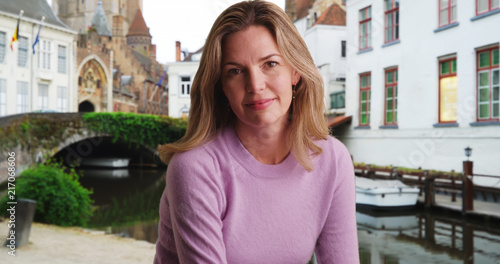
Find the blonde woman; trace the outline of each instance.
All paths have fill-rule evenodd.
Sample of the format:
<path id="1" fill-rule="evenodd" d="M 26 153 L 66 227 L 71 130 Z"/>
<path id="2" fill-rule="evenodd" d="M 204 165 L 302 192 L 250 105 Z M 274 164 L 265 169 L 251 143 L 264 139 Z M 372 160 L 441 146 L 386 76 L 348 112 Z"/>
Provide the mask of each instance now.
<path id="1" fill-rule="evenodd" d="M 329 136 L 324 114 L 323 83 L 304 42 L 287 16 L 278 6 L 264 1 L 246 1 L 231 6 L 218 17 L 209 33 L 191 92 L 191 105 L 186 135 L 178 142 L 158 147 L 162 159 L 168 163 L 166 186 L 160 205 L 159 235 L 154 263 L 306 263 L 315 252 L 319 263 L 359 263 L 355 211 L 354 173 L 349 153 L 339 141 Z"/>

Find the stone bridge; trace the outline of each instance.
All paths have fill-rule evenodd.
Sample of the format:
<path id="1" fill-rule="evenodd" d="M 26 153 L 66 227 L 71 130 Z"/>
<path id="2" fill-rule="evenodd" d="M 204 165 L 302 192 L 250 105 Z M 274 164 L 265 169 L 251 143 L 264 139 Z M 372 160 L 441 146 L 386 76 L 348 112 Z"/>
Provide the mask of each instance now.
<path id="1" fill-rule="evenodd" d="M 156 147 L 134 143 L 133 138 L 126 141 L 120 140 L 116 141 L 110 133 L 97 132 L 91 129 L 82 117 L 84 113 L 29 113 L 0 118 L 0 184 L 4 183 L 7 179 L 8 157 L 15 153 L 16 176 L 34 163 L 42 163 L 53 157 L 67 165 L 77 165 L 83 157 L 98 156 L 104 152 L 119 154 L 116 156 L 125 156 L 132 157 L 131 163 L 135 158 L 135 163 L 144 163 L 155 166 L 162 164 L 155 154 Z"/>

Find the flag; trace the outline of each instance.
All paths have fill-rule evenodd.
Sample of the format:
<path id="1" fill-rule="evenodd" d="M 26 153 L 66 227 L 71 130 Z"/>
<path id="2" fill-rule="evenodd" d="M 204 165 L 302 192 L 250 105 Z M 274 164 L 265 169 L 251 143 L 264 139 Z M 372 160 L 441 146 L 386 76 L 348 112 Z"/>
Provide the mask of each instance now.
<path id="1" fill-rule="evenodd" d="M 13 49 L 13 42 L 18 41 L 19 27 L 21 15 L 20 13 L 18 20 L 17 21 L 17 26 L 15 30 L 14 34 L 10 43 L 10 47 L 12 51 Z"/>
<path id="2" fill-rule="evenodd" d="M 40 32 L 42 27 L 42 23 L 44 19 L 44 17 L 42 17 L 41 24 L 40 22 L 38 33 L 32 46 L 33 52 L 34 55 L 35 53 L 35 47 L 39 41 Z"/>
<path id="3" fill-rule="evenodd" d="M 157 86 L 160 86 L 161 88 L 161 85 L 166 73 L 166 70 L 164 70 L 164 72 L 161 78 L 157 84 Z"/>

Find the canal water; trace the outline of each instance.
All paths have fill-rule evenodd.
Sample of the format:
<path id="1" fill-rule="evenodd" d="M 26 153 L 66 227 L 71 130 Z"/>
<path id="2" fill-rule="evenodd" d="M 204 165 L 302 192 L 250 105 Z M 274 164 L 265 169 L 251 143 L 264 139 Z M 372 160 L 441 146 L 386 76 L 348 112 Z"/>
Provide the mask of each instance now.
<path id="1" fill-rule="evenodd" d="M 418 264 L 435 263 L 500 263 L 500 226 L 491 224 L 486 224 L 479 222 L 463 221 L 461 217 L 447 215 L 437 212 L 430 213 L 416 209 L 417 210 L 401 213 L 374 213 L 370 211 L 357 211 L 357 217 L 359 246 L 361 263 L 366 264 L 389 263 L 414 263 Z M 82 185 L 95 191 L 92 196 L 97 207 L 93 217 L 89 224 L 90 228 L 102 230 L 119 236 L 130 237 L 155 243 L 157 236 L 158 202 L 165 186 L 164 169 L 157 169 L 84 170 L 84 175 L 80 180 Z"/>

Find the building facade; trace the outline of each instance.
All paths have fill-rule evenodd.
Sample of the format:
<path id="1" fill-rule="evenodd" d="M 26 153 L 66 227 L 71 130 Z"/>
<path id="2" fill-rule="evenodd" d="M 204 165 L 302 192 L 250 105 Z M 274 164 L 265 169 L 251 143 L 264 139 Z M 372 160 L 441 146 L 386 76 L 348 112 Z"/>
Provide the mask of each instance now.
<path id="1" fill-rule="evenodd" d="M 313 59 L 323 78 L 325 91 L 325 103 L 328 110 L 328 115 L 335 116 L 341 116 L 345 114 L 345 88 L 346 66 L 346 18 L 345 5 L 339 0 L 296 0 L 287 2 L 286 10 L 290 17 L 294 20 L 294 24 L 307 45 Z"/>
<path id="2" fill-rule="evenodd" d="M 120 16 L 123 18 L 120 22 L 120 27 L 127 29 L 130 27 L 136 14 L 137 10 L 142 10 L 143 6 L 143 0 L 80 0 L 76 1 L 58 0 L 52 0 L 52 8 L 57 16 L 66 24 L 71 28 L 75 30 L 79 33 L 85 33 L 90 27 L 100 1 L 102 3 L 102 7 L 105 13 L 108 28 L 113 28 L 113 24 L 117 22 L 112 19 L 116 16 Z M 122 35 L 126 34 L 128 32 L 122 32 Z"/>
<path id="3" fill-rule="evenodd" d="M 169 116 L 176 118 L 187 118 L 191 107 L 190 94 L 191 86 L 195 75 L 198 69 L 202 52 L 202 48 L 194 52 L 190 53 L 181 51 L 181 44 L 178 40 L 176 43 L 176 62 L 166 64 L 169 83 L 168 96 L 168 100 Z"/>
<path id="4" fill-rule="evenodd" d="M 77 42 L 77 65 L 78 111 L 85 112 L 123 112 L 144 113 L 162 115 L 167 115 L 166 80 L 162 80 L 165 76 L 163 67 L 156 60 L 156 46 L 151 43 L 151 36 L 139 9 L 135 13 L 135 17 L 127 31 L 123 27 L 123 16 L 119 15 L 113 16 L 113 28 L 110 28 L 102 2 L 99 1 L 93 17 L 91 26 L 84 33 L 78 34 Z"/>
<path id="5" fill-rule="evenodd" d="M 347 76 L 346 109 L 347 115 L 352 115 L 352 125 L 341 138 L 349 149 L 355 162 L 382 165 L 390 165 L 415 168 L 462 171 L 462 162 L 465 158 L 464 149 L 469 146 L 473 149 L 471 158 L 474 162 L 474 171 L 478 173 L 498 175 L 500 170 L 500 153 L 499 72 L 500 7 L 498 1 L 480 0 L 433 1 L 425 4 L 420 1 L 376 0 L 352 0 L 346 2 L 347 16 Z"/>
<path id="6" fill-rule="evenodd" d="M 76 101 L 77 94 L 74 89 L 75 56 L 74 39 L 76 33 L 59 20 L 52 11 L 45 0 L 27 0 L 11 1 L 1 0 L 0 5 L 0 116 L 10 115 L 38 111 L 74 112 L 77 108 Z M 18 24 L 17 41 L 11 42 L 16 29 Z M 35 44 L 38 35 L 38 42 Z"/>

